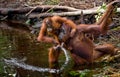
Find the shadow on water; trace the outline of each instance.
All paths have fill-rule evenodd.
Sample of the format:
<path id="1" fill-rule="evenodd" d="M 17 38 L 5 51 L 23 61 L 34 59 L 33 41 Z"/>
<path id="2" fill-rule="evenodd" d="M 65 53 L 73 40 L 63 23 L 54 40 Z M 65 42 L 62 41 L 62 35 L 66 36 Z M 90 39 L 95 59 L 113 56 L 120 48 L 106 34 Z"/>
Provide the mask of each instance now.
<path id="1" fill-rule="evenodd" d="M 12 24 L 13 25 L 9 24 L 8 22 L 0 22 L 0 77 L 49 77 L 47 76 L 51 77 L 55 76 L 47 72 L 43 72 L 45 71 L 49 71 L 50 70 L 51 72 L 55 70 L 54 69 L 52 70 L 49 69 L 48 56 L 48 48 L 52 46 L 49 44 L 43 43 L 39 43 L 34 39 L 36 39 L 35 35 L 31 34 L 30 34 L 29 30 L 25 30 L 21 28 L 17 28 L 16 26 Z M 64 63 L 64 56 L 61 61 L 59 62 Z M 11 25 L 15 26 L 16 27 L 10 27 L 13 26 Z M 18 23 L 17 26 L 20 26 Z M 23 24 L 22 26 L 24 26 Z"/>

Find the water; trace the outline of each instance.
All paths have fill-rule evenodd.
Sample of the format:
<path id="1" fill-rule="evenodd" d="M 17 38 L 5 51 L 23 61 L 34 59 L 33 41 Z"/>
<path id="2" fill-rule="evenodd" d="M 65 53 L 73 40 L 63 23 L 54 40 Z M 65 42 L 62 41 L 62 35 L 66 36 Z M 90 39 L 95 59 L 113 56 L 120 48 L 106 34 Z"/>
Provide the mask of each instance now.
<path id="1" fill-rule="evenodd" d="M 0 22 L 0 77 L 46 77 L 50 76 L 52 77 L 61 76 L 58 74 L 51 74 L 52 72 L 56 72 L 60 70 L 58 69 L 51 69 L 49 68 L 48 57 L 48 48 L 52 46 L 51 44 L 41 43 L 37 42 L 36 40 L 36 36 L 32 34 L 31 35 L 28 29 L 22 25 L 22 26 L 18 24 L 17 23 L 17 27 L 16 24 L 10 24 L 7 22 Z M 64 58 L 63 56 L 61 60 L 60 58 L 60 63 L 63 64 L 64 62 Z M 22 27 L 19 27 L 20 26 Z"/>
<path id="2" fill-rule="evenodd" d="M 74 75 L 76 75 L 78 74 L 74 72 L 79 69 L 85 69 L 80 71 L 84 71 L 83 72 L 84 75 L 84 72 L 88 72 L 86 74 L 87 76 L 85 77 L 91 77 L 93 74 L 94 73 L 90 70 L 86 71 L 86 69 L 95 69 L 100 68 L 101 70 L 101 67 L 106 66 L 106 64 L 98 63 L 95 65 L 88 65 L 73 67 L 73 61 L 70 56 L 70 52 L 69 54 L 64 48 L 61 49 L 65 52 L 62 52 L 59 58 L 59 63 L 56 68 L 57 69 L 50 69 L 48 61 L 48 49 L 52 46 L 51 44 L 38 42 L 37 42 L 36 38 L 38 37 L 34 34 L 31 34 L 29 29 L 27 28 L 25 24 L 20 24 L 16 23 L 14 24 L 10 22 L 0 22 L 0 77 L 74 77 Z M 70 74 L 70 72 L 73 76 L 69 76 L 68 73 Z M 81 74 L 79 73 L 78 76 L 84 76 Z M 74 70 L 73 72 L 71 71 Z"/>

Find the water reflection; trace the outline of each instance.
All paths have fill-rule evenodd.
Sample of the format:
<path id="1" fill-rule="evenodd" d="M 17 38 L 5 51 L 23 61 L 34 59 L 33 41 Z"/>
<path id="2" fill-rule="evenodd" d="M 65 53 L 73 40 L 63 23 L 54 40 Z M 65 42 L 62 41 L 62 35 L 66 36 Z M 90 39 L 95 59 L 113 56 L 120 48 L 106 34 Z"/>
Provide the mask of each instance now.
<path id="1" fill-rule="evenodd" d="M 15 62 L 16 63 L 18 63 L 14 61 L 18 61 L 17 60 L 22 62 L 28 65 L 26 66 L 27 67 L 28 67 L 32 69 L 33 70 L 32 66 L 31 68 L 29 65 L 35 66 L 38 66 L 33 69 L 38 69 L 36 68 L 38 67 L 48 68 L 49 68 L 48 57 L 48 48 L 52 45 L 44 43 L 39 43 L 35 41 L 36 36 L 29 33 L 29 32 L 22 29 L 21 28 L 17 29 L 17 27 L 11 27 L 7 24 L 9 23 L 4 22 L 0 22 L 0 51 L 2 51 L 5 53 L 3 54 L 2 52 L 0 59 L 5 58 L 4 60 L 9 61 L 11 60 Z M 15 68 L 16 74 L 17 72 L 17 77 L 43 77 L 51 75 L 48 73 L 42 73 L 37 70 L 37 72 L 36 71 L 27 70 L 29 69 L 16 68 L 17 66 Z M 1 61 L 0 65 L 2 63 Z"/>

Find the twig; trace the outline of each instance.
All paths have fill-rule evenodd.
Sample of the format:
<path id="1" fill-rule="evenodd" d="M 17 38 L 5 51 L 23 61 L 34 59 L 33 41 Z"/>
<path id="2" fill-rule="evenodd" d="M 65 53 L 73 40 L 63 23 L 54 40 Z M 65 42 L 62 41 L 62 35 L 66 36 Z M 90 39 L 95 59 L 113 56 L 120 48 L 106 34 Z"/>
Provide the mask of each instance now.
<path id="1" fill-rule="evenodd" d="M 38 7 L 36 7 L 32 9 L 24 16 L 27 16 L 33 11 Z"/>
<path id="2" fill-rule="evenodd" d="M 0 20 L 4 20 L 9 16 L 6 16 L 1 19 Z"/>

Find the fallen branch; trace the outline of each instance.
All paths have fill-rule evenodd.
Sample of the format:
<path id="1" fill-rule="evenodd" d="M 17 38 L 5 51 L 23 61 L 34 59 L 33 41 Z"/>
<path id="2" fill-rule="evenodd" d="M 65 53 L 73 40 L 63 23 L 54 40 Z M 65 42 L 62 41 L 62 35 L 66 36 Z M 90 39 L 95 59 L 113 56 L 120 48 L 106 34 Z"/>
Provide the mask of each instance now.
<path id="1" fill-rule="evenodd" d="M 35 18 L 38 17 L 36 18 L 51 16 L 57 15 L 62 16 L 70 16 L 81 15 L 81 11 L 83 11 L 83 15 L 90 14 L 94 14 L 99 13 L 97 11 L 98 7 L 97 7 L 90 9 L 85 10 L 77 9 L 71 7 L 65 6 L 51 5 L 44 5 L 42 6 L 31 7 L 17 8 L 16 9 L 10 8 L 0 8 L 0 15 L 2 15 L 7 16 L 8 14 L 8 16 L 12 14 L 12 15 L 17 14 L 25 14 L 25 16 L 28 16 L 30 18 Z M 120 12 L 120 8 L 117 8 L 117 12 Z M 104 12 L 102 9 L 100 12 Z M 52 11 L 54 12 L 51 12 Z M 61 12 L 58 12 L 59 11 Z"/>
<path id="2" fill-rule="evenodd" d="M 90 9 L 87 10 L 80 10 L 79 10 L 71 12 L 67 12 L 55 13 L 45 13 L 35 14 L 31 14 L 30 13 L 29 18 L 37 18 L 44 17 L 57 15 L 60 16 L 68 16 L 81 15 L 81 12 L 83 11 L 83 15 L 90 14 L 94 14 L 99 13 L 97 11 L 98 7 Z M 117 8 L 117 12 L 120 12 L 120 8 Z M 102 13 L 105 11 L 100 11 Z"/>
<path id="3" fill-rule="evenodd" d="M 9 65 L 15 66 L 21 68 L 28 70 L 34 71 L 43 72 L 55 73 L 59 73 L 59 70 L 57 69 L 44 68 L 30 65 L 26 64 L 23 62 L 21 62 L 14 58 L 13 58 L 10 60 L 4 59 L 4 62 Z"/>
<path id="4" fill-rule="evenodd" d="M 71 68 L 70 68 L 70 64 L 71 64 L 73 64 L 71 62 L 72 58 L 71 60 L 70 54 L 63 46 L 63 42 L 61 46 L 60 46 L 64 53 L 66 58 L 65 62 L 61 67 L 60 69 L 54 69 L 48 68 L 44 68 L 36 66 L 29 65 L 23 62 L 18 60 L 19 59 L 13 58 L 9 59 L 11 60 L 5 59 L 2 60 L 6 63 L 6 64 L 15 66 L 19 68 L 22 68 L 28 70 L 35 71 L 42 72 L 45 73 L 43 72 L 56 73 L 61 73 L 62 72 L 66 74 L 65 70 L 66 72 L 67 70 L 70 71 L 68 69 L 70 69 L 72 68 L 72 65 L 71 66 Z M 69 68 L 67 69 L 65 68 Z M 68 73 L 68 72 L 67 71 L 67 73 Z"/>
<path id="5" fill-rule="evenodd" d="M 10 8 L 0 8 L 0 15 L 4 15 L 13 14 L 24 14 L 30 12 L 32 9 L 32 12 L 37 12 L 41 13 L 47 11 L 52 8 L 53 12 L 55 10 L 70 11 L 74 11 L 79 10 L 71 7 L 65 6 L 51 5 L 43 5 L 43 6 L 30 7 L 16 8 L 17 9 Z M 34 9 L 34 10 L 33 11 L 33 9 Z"/>

